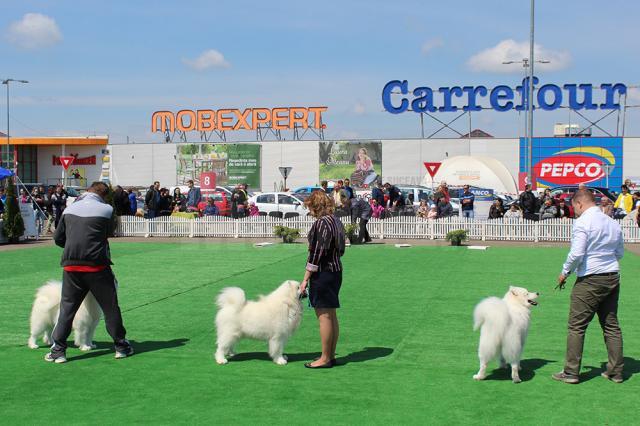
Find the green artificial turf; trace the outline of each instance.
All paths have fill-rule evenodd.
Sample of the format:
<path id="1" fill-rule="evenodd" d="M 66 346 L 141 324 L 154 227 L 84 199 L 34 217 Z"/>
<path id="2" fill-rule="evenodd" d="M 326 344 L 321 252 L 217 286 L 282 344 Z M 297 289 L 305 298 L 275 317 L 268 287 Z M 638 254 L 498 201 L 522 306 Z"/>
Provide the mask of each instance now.
<path id="1" fill-rule="evenodd" d="M 640 289 L 638 256 L 628 252 L 622 262 L 623 278 L 619 313 L 625 341 L 627 381 L 619 386 L 599 377 L 606 353 L 597 321 L 593 323 L 586 338 L 582 384 L 573 386 L 551 381 L 551 374 L 563 368 L 569 291 L 554 292 L 555 279 L 568 249 L 495 247 L 483 252 L 451 247 L 413 247 L 401 250 L 390 245 L 356 246 L 347 250 L 339 316 L 342 325 L 337 355 L 345 365 L 329 370 L 310 371 L 302 363 L 316 356 L 320 344 L 313 310 L 305 309 L 303 324 L 285 349 L 291 363 L 279 367 L 268 360 L 265 342 L 244 341 L 236 347 L 239 353 L 227 366 L 217 366 L 212 357 L 215 348 L 214 297 L 223 286 L 242 286 L 251 298 L 270 291 L 286 279 L 302 279 L 307 247 L 301 244 L 255 248 L 245 243 L 133 243 L 113 241 L 114 269 L 120 283 L 119 295 L 129 338 L 133 341 L 138 354 L 130 358 L 116 361 L 102 321 L 95 336 L 99 349 L 86 353 L 70 348 L 68 364 L 52 365 L 42 360 L 47 348 L 32 350 L 26 346 L 29 314 L 35 289 L 47 279 L 60 277 L 59 248 L 47 247 L 0 252 L 1 287 L 0 322 L 0 410 L 4 424 L 124 424 L 128 423 L 191 424 L 627 424 L 637 423 L 640 382 Z M 486 296 L 504 294 L 509 283 L 541 292 L 540 305 L 533 309 L 531 327 L 522 362 L 524 383 L 512 384 L 506 371 L 494 371 L 484 383 L 471 380 L 477 369 L 477 333 L 473 332 L 471 314 L 476 303 Z"/>

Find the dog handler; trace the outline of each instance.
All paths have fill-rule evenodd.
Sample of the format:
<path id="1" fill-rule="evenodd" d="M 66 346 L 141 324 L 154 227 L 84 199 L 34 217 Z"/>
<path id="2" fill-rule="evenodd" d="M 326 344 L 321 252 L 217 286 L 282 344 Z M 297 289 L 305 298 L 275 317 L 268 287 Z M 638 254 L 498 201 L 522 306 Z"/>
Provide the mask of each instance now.
<path id="1" fill-rule="evenodd" d="M 568 276 L 572 271 L 576 272 L 577 278 L 571 294 L 570 310 L 568 324 L 567 350 L 564 370 L 551 376 L 556 380 L 572 384 L 578 383 L 586 329 L 596 313 L 603 331 L 608 354 L 608 361 L 606 371 L 601 376 L 616 383 L 623 382 L 623 340 L 617 317 L 619 290 L 619 260 L 623 257 L 624 247 L 621 228 L 617 223 L 602 212 L 596 205 L 593 193 L 586 189 L 579 189 L 571 200 L 575 213 L 579 218 L 574 222 L 571 249 L 558 280 L 558 284 L 562 289 Z"/>
<path id="2" fill-rule="evenodd" d="M 334 214 L 335 206 L 332 198 L 327 196 L 323 191 L 314 191 L 305 203 L 313 216 L 317 218 L 308 233 L 309 253 L 305 274 L 299 290 L 303 293 L 309 284 L 309 302 L 314 309 L 319 322 L 322 351 L 320 358 L 311 362 L 305 363 L 305 368 L 330 368 L 336 365 L 335 355 L 337 342 L 339 334 L 339 326 L 336 311 L 340 306 L 338 297 L 342 281 L 342 266 L 340 258 L 345 252 L 345 235 L 342 223 Z"/>
<path id="3" fill-rule="evenodd" d="M 70 333 L 75 315 L 88 292 L 92 293 L 104 313 L 107 331 L 115 342 L 116 358 L 124 358 L 133 354 L 133 349 L 125 337 L 126 331 L 123 324 L 116 291 L 116 280 L 110 266 L 111 264 L 108 237 L 112 236 L 115 229 L 115 223 L 112 218 L 113 208 L 103 200 L 110 190 L 103 182 L 94 182 L 83 195 L 64 211 L 60 221 L 55 230 L 54 240 L 57 245 L 64 248 L 61 263 L 64 269 L 59 318 L 52 333 L 53 344 L 50 352 L 45 357 L 46 361 L 58 363 L 66 362 L 67 339 Z"/>

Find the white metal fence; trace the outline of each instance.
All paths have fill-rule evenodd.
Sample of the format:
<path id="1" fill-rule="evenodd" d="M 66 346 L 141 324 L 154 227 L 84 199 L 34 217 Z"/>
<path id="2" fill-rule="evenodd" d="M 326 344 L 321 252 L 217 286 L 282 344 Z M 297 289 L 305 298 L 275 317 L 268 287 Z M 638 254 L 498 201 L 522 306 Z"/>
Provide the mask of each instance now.
<path id="1" fill-rule="evenodd" d="M 444 239 L 449 231 L 461 229 L 468 230 L 469 240 L 538 241 L 570 241 L 573 221 L 569 219 L 553 219 L 541 221 L 515 220 L 479 220 L 454 217 L 433 220 L 429 220 L 408 216 L 400 216 L 382 220 L 371 219 L 367 227 L 372 238 L 385 239 Z M 280 225 L 300 229 L 302 237 L 305 237 L 314 219 L 309 217 L 301 217 L 286 219 L 262 216 L 239 219 L 214 216 L 195 219 L 188 219 L 176 217 L 162 217 L 149 220 L 131 216 L 121 216 L 119 220 L 116 235 L 131 237 L 209 237 L 258 238 L 273 237 L 273 226 Z M 640 228 L 630 220 L 620 221 L 626 242 L 640 242 Z"/>

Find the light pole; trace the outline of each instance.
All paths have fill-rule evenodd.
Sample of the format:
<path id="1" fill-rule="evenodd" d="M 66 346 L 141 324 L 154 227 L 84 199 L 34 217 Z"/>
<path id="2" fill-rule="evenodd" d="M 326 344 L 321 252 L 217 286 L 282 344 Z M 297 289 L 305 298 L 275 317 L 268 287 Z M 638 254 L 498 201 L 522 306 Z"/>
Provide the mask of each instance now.
<path id="1" fill-rule="evenodd" d="M 7 144 L 7 156 L 11 150 L 10 137 L 10 108 L 9 87 L 11 82 L 21 83 L 25 84 L 29 82 L 25 80 L 20 80 L 8 78 L 3 80 L 2 79 L 2 84 L 6 85 L 7 91 L 6 89 L 7 99 L 7 132 L 6 136 Z M 14 152 L 13 158 L 14 166 L 14 172 L 17 177 L 17 152 Z"/>
<path id="2" fill-rule="evenodd" d="M 529 104 L 534 105 L 528 100 L 533 97 L 532 91 L 530 91 L 528 96 L 524 96 L 523 100 L 526 110 L 524 121 L 525 121 L 524 125 L 526 136 L 528 139 L 528 146 L 531 147 L 532 135 L 532 127 L 529 133 L 529 122 L 528 115 L 532 113 L 529 108 Z M 501 62 L 506 65 L 513 64 L 522 64 L 524 70 L 525 78 L 524 83 L 527 83 L 527 77 L 531 78 L 528 74 L 529 62 L 529 58 L 524 58 L 520 61 L 515 61 L 511 60 Z M 529 148 L 526 156 L 527 174 L 528 179 L 531 180 L 532 170 L 532 161 L 530 161 L 532 148 Z M 542 59 L 544 60 L 535 60 L 534 62 L 542 64 L 547 64 L 551 61 Z M 530 90 L 530 88 L 524 90 Z"/>

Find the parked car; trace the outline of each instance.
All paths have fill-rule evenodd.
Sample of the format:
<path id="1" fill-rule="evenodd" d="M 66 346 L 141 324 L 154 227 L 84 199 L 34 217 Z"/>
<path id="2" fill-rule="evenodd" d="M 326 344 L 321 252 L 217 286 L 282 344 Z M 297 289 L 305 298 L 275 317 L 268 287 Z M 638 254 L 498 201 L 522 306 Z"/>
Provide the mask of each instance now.
<path id="1" fill-rule="evenodd" d="M 305 200 L 310 196 L 312 192 L 318 190 L 322 191 L 323 189 L 322 187 L 318 186 L 303 186 L 301 187 L 295 188 L 291 193 L 291 194 L 304 201 Z"/>
<path id="2" fill-rule="evenodd" d="M 552 197 L 559 199 L 564 199 L 564 201 L 570 205 L 571 200 L 573 196 L 578 189 L 578 186 L 570 185 L 572 186 L 566 186 L 556 187 L 550 188 L 551 193 Z M 587 189 L 591 190 L 594 194 L 596 200 L 596 204 L 600 204 L 603 197 L 609 198 L 613 202 L 615 202 L 616 198 L 607 188 L 601 187 L 589 187 L 588 185 Z"/>
<path id="3" fill-rule="evenodd" d="M 413 206 L 419 206 L 422 200 L 427 200 L 429 205 L 434 205 L 433 196 L 434 190 L 428 187 L 418 185 L 416 186 L 398 186 L 405 200 L 405 204 L 408 204 L 409 194 L 413 194 Z M 455 216 L 459 214 L 460 204 L 459 199 L 451 197 L 450 202 Z M 451 195 L 457 194 L 457 189 L 449 190 Z"/>
<path id="4" fill-rule="evenodd" d="M 267 192 L 249 197 L 249 202 L 253 202 L 258 208 L 260 212 L 270 213 L 271 212 L 282 212 L 283 214 L 293 212 L 300 214 L 301 216 L 305 216 L 309 213 L 304 204 L 303 200 L 297 196 L 293 194 L 281 192 Z"/>

